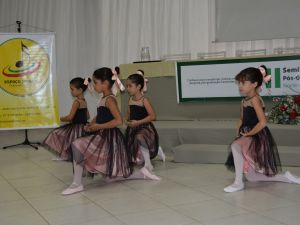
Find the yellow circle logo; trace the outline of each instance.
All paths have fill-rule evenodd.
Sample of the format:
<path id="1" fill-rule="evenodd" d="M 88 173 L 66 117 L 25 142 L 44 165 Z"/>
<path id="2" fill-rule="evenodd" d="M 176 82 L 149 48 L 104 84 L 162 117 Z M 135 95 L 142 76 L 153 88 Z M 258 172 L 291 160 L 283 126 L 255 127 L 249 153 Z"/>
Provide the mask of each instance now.
<path id="1" fill-rule="evenodd" d="M 14 38 L 6 41 L 0 45 L 0 87 L 8 93 L 13 95 L 22 96 L 31 95 L 37 92 L 44 86 L 48 79 L 49 73 L 49 58 L 47 53 L 43 47 L 36 42 L 32 40 L 23 38 Z"/>

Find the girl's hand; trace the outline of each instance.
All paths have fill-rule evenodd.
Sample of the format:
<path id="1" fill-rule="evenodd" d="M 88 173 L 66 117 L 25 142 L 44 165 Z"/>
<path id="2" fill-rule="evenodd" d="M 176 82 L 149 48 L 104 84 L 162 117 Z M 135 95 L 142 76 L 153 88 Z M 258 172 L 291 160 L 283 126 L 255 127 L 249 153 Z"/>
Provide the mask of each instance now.
<path id="1" fill-rule="evenodd" d="M 85 126 L 84 127 L 84 131 L 89 132 L 93 132 L 99 130 L 98 125 L 95 123 L 90 124 L 92 123 L 89 124 Z"/>
<path id="2" fill-rule="evenodd" d="M 71 122 L 68 122 L 62 119 L 63 118 L 65 117 L 60 117 L 60 125 L 62 125 L 70 123 Z"/>
<path id="3" fill-rule="evenodd" d="M 90 124 L 88 127 L 88 131 L 91 132 L 93 132 L 99 130 L 99 128 L 98 124 Z"/>
<path id="4" fill-rule="evenodd" d="M 84 131 L 89 132 L 91 132 L 89 130 L 90 124 L 88 124 L 84 126 L 83 129 Z"/>
<path id="5" fill-rule="evenodd" d="M 128 125 L 128 122 L 131 120 L 127 120 L 126 118 L 123 118 L 123 123 L 126 125 Z"/>
<path id="6" fill-rule="evenodd" d="M 127 125 L 130 127 L 135 127 L 139 125 L 139 122 L 136 120 L 131 120 L 127 122 Z"/>
<path id="7" fill-rule="evenodd" d="M 249 135 L 249 133 L 240 132 L 241 135 L 245 137 L 248 137 L 252 135 Z"/>

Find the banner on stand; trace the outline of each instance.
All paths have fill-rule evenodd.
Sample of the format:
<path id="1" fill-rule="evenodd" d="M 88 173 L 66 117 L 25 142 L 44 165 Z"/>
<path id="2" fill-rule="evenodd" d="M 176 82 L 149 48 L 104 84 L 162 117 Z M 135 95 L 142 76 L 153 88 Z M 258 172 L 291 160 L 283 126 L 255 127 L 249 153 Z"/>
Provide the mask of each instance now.
<path id="1" fill-rule="evenodd" d="M 54 33 L 38 33 L 32 34 L 16 33 L 0 34 L 0 125 L 0 129 L 4 130 L 9 129 L 24 129 L 48 127 L 57 127 L 59 120 L 57 94 L 57 88 L 55 78 L 55 38 Z"/>

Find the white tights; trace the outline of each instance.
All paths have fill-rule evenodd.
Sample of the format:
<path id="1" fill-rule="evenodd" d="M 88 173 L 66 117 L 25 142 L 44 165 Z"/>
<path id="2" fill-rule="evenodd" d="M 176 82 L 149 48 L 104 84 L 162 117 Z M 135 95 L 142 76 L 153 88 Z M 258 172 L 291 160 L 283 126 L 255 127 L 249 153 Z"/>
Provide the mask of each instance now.
<path id="1" fill-rule="evenodd" d="M 148 172 L 146 171 L 152 171 L 153 169 L 150 158 L 149 150 L 141 146 L 141 150 L 145 163 L 144 168 L 145 166 L 146 170 L 140 170 L 133 173 L 130 177 L 126 178 L 121 177 L 110 179 L 107 180 L 114 181 L 130 179 L 151 179 L 158 180 L 159 178 L 155 175 Z M 73 165 L 74 171 L 72 186 L 77 187 L 82 185 L 82 180 L 83 168 L 84 167 L 79 164 L 76 163 L 76 161 L 73 161 Z M 145 174 L 146 172 L 146 176 Z"/>
<path id="2" fill-rule="evenodd" d="M 244 159 L 242 153 L 241 148 L 239 144 L 233 143 L 231 146 L 231 148 L 234 160 L 235 170 L 235 179 L 234 184 L 239 185 L 241 185 L 243 182 L 243 167 Z"/>
<path id="3" fill-rule="evenodd" d="M 145 167 L 150 171 L 154 170 L 153 169 L 153 168 L 150 158 L 150 154 L 148 149 L 142 146 L 140 146 L 140 149 L 144 159 L 144 167 Z"/>
<path id="4" fill-rule="evenodd" d="M 73 164 L 74 172 L 72 185 L 77 186 L 83 185 L 82 184 L 82 180 L 83 168 L 79 163 L 78 165 L 74 159 Z"/>
<path id="5" fill-rule="evenodd" d="M 284 175 L 286 174 L 278 174 L 274 176 L 270 177 L 267 176 L 261 173 L 256 172 L 251 166 L 248 171 L 249 172 L 245 174 L 246 179 L 251 182 L 265 181 L 266 182 L 280 182 L 291 183 L 291 181 Z"/>
<path id="6" fill-rule="evenodd" d="M 234 158 L 235 170 L 235 179 L 234 184 L 239 185 L 243 183 L 243 167 L 244 159 L 242 153 L 241 147 L 238 143 L 234 143 L 231 145 L 232 153 Z M 291 183 L 291 181 L 284 175 L 286 174 L 278 174 L 272 177 L 269 177 L 261 173 L 256 172 L 252 167 L 249 167 L 248 173 L 245 174 L 246 179 L 251 182 L 265 181 L 268 182 L 280 182 Z"/>

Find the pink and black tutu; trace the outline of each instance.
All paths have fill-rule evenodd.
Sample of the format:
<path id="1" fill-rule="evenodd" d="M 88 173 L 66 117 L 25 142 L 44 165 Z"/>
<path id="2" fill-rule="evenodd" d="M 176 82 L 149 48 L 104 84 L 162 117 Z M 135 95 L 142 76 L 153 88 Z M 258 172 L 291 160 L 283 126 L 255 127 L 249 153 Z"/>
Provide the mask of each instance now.
<path id="1" fill-rule="evenodd" d="M 277 146 L 271 133 L 268 127 L 264 127 L 263 129 L 256 134 L 252 136 L 248 137 L 241 136 L 235 139 L 233 143 L 239 144 L 241 147 L 244 160 L 244 173 L 248 172 L 249 167 L 251 167 L 257 172 L 265 174 L 267 176 L 273 176 L 277 174 L 281 171 L 281 164 Z M 240 132 L 246 133 L 250 131 L 258 123 L 258 119 L 255 111 L 253 107 L 248 106 L 243 108 L 243 120 L 242 125 L 240 128 Z M 229 169 L 234 169 L 234 162 L 232 153 L 230 153 L 225 164 Z"/>
<path id="2" fill-rule="evenodd" d="M 110 178 L 119 177 L 129 177 L 132 173 L 132 168 L 131 157 L 130 152 L 127 151 L 123 134 L 118 128 L 110 128 L 108 129 L 103 129 L 96 132 L 91 133 L 84 137 L 79 138 L 72 143 L 73 156 L 76 163 L 81 165 L 89 172 L 94 174 L 99 173 Z M 114 119 L 110 111 L 105 105 L 105 101 L 109 96 L 102 99 L 102 103 L 97 110 L 96 123 L 101 124 L 106 123 Z"/>
<path id="3" fill-rule="evenodd" d="M 149 150 L 150 158 L 151 160 L 157 156 L 159 144 L 159 136 L 154 126 L 151 122 L 140 125 L 136 127 L 127 127 L 125 134 L 126 139 L 127 149 L 130 150 L 133 157 L 133 162 L 144 162 L 143 156 L 141 152 L 140 147 L 141 146 Z M 143 105 L 137 105 L 133 104 L 129 105 L 130 109 L 130 120 L 141 120 L 148 116 L 148 113 Z"/>
<path id="4" fill-rule="evenodd" d="M 56 154 L 61 158 L 68 160 L 72 160 L 72 152 L 71 145 L 74 140 L 85 135 L 84 129 L 83 129 L 87 122 L 87 108 L 79 108 L 76 112 L 76 113 L 72 121 L 72 123 L 64 125 L 60 127 L 55 129 L 51 132 L 49 134 L 43 142 L 43 146 L 52 151 Z"/>

